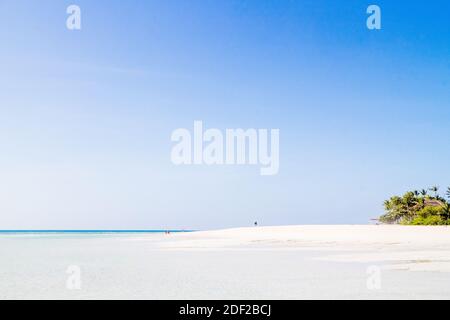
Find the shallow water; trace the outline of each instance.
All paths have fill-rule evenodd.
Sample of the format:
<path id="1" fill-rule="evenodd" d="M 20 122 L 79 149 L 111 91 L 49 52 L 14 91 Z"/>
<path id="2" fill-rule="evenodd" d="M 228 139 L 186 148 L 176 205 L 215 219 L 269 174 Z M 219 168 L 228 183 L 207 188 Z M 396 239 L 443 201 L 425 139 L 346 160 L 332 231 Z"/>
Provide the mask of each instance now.
<path id="1" fill-rule="evenodd" d="M 415 272 L 392 270 L 381 270 L 378 281 L 380 288 L 366 285 L 374 275 L 367 271 L 374 263 L 346 263 L 315 260 L 329 254 L 326 250 L 282 250 L 263 248 L 188 250 L 163 249 L 160 243 L 166 241 L 172 236 L 159 233 L 118 233 L 98 234 L 87 233 L 64 234 L 0 234 L 0 299 L 7 299 L 296 299 L 406 299 L 431 298 L 450 299 L 450 273 Z M 76 266 L 80 271 L 81 289 L 69 289 L 66 284 L 72 275 L 67 273 L 69 266 Z M 384 265 L 375 263 L 377 268 Z"/>

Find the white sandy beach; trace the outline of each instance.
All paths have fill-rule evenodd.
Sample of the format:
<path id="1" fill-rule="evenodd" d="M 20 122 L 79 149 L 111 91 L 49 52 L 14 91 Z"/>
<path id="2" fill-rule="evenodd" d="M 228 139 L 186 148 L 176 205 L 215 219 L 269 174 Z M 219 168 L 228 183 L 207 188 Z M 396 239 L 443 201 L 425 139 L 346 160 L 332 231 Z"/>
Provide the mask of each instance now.
<path id="1" fill-rule="evenodd" d="M 450 227 L 366 226 L 290 226 L 286 227 L 262 227 L 186 233 L 165 235 L 159 234 L 60 235 L 0 235 L 0 299 L 40 299 L 261 299 L 450 299 Z M 80 290 L 70 290 L 66 287 L 68 266 L 80 266 L 82 285 Z M 379 287 L 374 288 L 368 285 L 372 269 L 379 270 Z"/>
<path id="2" fill-rule="evenodd" d="M 251 249 L 298 250 L 327 251 L 333 251 L 319 259 L 324 260 L 346 262 L 388 262 L 386 268 L 401 269 L 413 271 L 431 271 L 450 272 L 450 227 L 444 226 L 410 226 L 388 225 L 321 225 L 316 226 L 290 226 L 246 228 L 189 233 L 176 235 L 171 241 L 161 243 L 162 247 L 167 248 L 190 250 Z M 339 254 L 332 252 L 338 250 Z"/>

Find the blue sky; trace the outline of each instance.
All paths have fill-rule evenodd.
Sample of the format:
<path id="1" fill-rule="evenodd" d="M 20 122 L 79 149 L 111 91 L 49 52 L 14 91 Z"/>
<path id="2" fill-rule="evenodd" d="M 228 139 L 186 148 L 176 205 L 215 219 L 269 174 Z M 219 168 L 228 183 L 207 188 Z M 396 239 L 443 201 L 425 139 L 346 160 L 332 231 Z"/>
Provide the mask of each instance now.
<path id="1" fill-rule="evenodd" d="M 391 195 L 436 184 L 445 187 L 450 184 L 450 148 L 450 5 L 448 1 L 271 1 L 267 0 L 67 1 L 45 1 L 0 0 L 0 229 L 36 228 L 87 229 L 111 228 L 140 229 L 167 228 L 205 229 L 250 225 L 255 219 L 264 225 L 346 223 L 364 223 L 382 213 L 382 202 Z M 202 120 L 206 128 L 280 128 L 280 173 L 271 177 L 260 176 L 258 168 L 250 166 L 175 166 L 170 162 L 171 132 L 177 128 L 192 128 L 193 120 Z M 371 4 L 378 4 L 382 11 L 382 30 L 372 32 L 366 28 L 366 8 Z M 71 4 L 79 5 L 82 12 L 82 31 L 69 31 L 66 27 L 66 7 Z"/>

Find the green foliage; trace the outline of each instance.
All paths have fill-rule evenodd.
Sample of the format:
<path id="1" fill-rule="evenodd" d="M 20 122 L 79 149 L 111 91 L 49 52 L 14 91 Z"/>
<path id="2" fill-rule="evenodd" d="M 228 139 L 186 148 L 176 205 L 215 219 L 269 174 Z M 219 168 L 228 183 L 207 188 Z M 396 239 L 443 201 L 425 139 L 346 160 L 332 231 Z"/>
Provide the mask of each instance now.
<path id="1" fill-rule="evenodd" d="M 450 221 L 448 220 L 444 220 L 442 217 L 438 216 L 430 216 L 428 217 L 417 217 L 412 220 L 409 224 L 412 225 L 450 225 Z"/>
<path id="2" fill-rule="evenodd" d="M 384 202 L 385 213 L 379 219 L 380 222 L 390 224 L 421 225 L 450 225 L 450 204 L 445 198 L 441 197 L 438 193 L 439 188 L 436 186 L 428 189 L 434 193 L 434 196 L 430 196 L 424 188 L 422 191 L 413 191 L 405 193 L 403 196 L 394 196 Z M 447 198 L 450 199 L 450 187 L 447 190 Z"/>

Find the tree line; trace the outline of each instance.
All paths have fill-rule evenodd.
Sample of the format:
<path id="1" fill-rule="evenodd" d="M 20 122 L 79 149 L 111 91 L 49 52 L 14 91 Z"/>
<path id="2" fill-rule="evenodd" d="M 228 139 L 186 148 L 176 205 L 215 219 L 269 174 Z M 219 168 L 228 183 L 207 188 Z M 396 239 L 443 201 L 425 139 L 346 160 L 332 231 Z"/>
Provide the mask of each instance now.
<path id="1" fill-rule="evenodd" d="M 380 223 L 394 224 L 417 225 L 450 225 L 450 187 L 445 191 L 445 198 L 439 194 L 439 187 L 435 186 L 428 189 L 409 191 L 402 196 L 394 196 L 384 202 L 385 213 L 379 218 Z"/>

